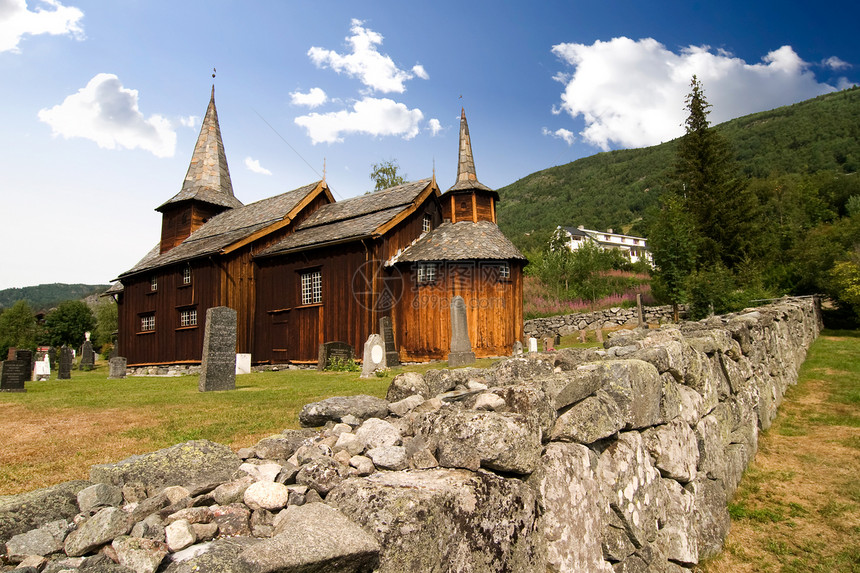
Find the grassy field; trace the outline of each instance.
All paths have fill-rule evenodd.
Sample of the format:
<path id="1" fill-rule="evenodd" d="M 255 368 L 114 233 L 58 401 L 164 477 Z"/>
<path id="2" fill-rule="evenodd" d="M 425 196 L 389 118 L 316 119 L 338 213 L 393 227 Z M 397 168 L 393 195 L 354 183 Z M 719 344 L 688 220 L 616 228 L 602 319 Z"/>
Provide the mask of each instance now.
<path id="1" fill-rule="evenodd" d="M 723 553 L 699 569 L 707 573 L 770 572 L 794 573 L 809 572 L 831 573 L 860 572 L 860 331 L 824 331 L 812 347 L 802 368 L 798 384 L 789 388 L 776 420 L 769 430 L 760 434 L 758 454 L 746 472 L 738 490 L 729 506 L 732 524 Z"/>

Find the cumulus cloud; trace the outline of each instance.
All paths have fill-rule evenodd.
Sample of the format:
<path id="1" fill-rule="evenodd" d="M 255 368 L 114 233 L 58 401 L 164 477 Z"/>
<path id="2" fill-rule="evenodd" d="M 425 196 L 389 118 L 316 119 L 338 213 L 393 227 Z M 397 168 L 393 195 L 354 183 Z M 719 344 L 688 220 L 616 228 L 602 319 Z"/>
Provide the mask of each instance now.
<path id="1" fill-rule="evenodd" d="M 342 54 L 319 47 L 310 47 L 308 54 L 314 64 L 321 68 L 328 67 L 338 73 L 344 73 L 359 80 L 372 91 L 387 93 L 403 93 L 405 89 L 404 82 L 416 76 L 425 79 L 429 77 L 423 67 L 419 65 L 414 66 L 411 72 L 399 69 L 392 59 L 387 54 L 381 54 L 376 48 L 382 44 L 383 36 L 363 26 L 363 21 L 354 18 L 351 22 L 351 36 L 345 39 L 351 48 L 351 53 Z"/>
<path id="2" fill-rule="evenodd" d="M 315 108 L 325 103 L 328 99 L 327 94 L 321 88 L 315 87 L 305 93 L 298 91 L 290 93 L 291 99 L 291 103 L 294 105 L 305 106 L 311 108 Z"/>
<path id="3" fill-rule="evenodd" d="M 266 175 L 272 175 L 271 171 L 261 166 L 259 160 L 253 159 L 250 157 L 245 157 L 244 164 L 247 169 L 255 173 Z"/>
<path id="4" fill-rule="evenodd" d="M 95 141 L 101 148 L 112 149 L 120 148 L 133 149 L 139 148 L 150 152 L 159 157 L 170 157 L 174 155 L 176 144 L 176 134 L 168 120 L 156 114 L 146 118 L 138 109 L 138 91 L 124 88 L 116 75 L 101 72 L 91 79 L 86 86 L 68 97 L 61 104 L 38 111 L 39 120 L 51 126 L 53 135 L 68 138 L 79 137 Z"/>
<path id="5" fill-rule="evenodd" d="M 39 35 L 43 34 L 58 35 L 71 35 L 79 39 L 83 37 L 83 31 L 79 23 L 84 14 L 80 9 L 70 6 L 65 6 L 56 0 L 42 0 L 41 2 L 45 7 L 37 7 L 35 11 L 29 11 L 26 4 L 26 0 L 0 0 L 0 51 L 20 52 L 18 45 L 24 35 Z"/>
<path id="6" fill-rule="evenodd" d="M 412 69 L 412 73 L 417 77 L 421 79 L 425 79 L 425 80 L 429 79 L 429 75 L 421 64 L 416 64 Z"/>
<path id="7" fill-rule="evenodd" d="M 431 132 L 431 136 L 435 136 L 439 134 L 443 129 L 441 124 L 439 120 L 435 118 L 431 118 L 428 122 L 428 127 L 427 129 Z"/>
<path id="8" fill-rule="evenodd" d="M 575 140 L 575 136 L 573 132 L 564 128 L 560 128 L 554 131 L 549 130 L 548 128 L 544 127 L 542 130 L 543 135 L 550 136 L 559 139 L 564 140 L 569 146 L 572 145 Z"/>
<path id="9" fill-rule="evenodd" d="M 418 109 L 410 109 L 404 104 L 385 98 L 381 99 L 366 97 L 354 104 L 352 110 L 343 110 L 324 114 L 312 113 L 295 118 L 295 124 L 305 128 L 313 144 L 324 143 L 342 142 L 345 135 L 359 133 L 379 136 L 396 135 L 409 140 L 419 133 L 419 123 L 423 120 L 423 113 Z"/>
<path id="10" fill-rule="evenodd" d="M 199 124 L 200 120 L 200 116 L 191 115 L 186 117 L 180 117 L 179 122 L 183 127 L 194 128 Z"/>
<path id="11" fill-rule="evenodd" d="M 559 73 L 554 78 L 565 85 L 560 104 L 554 111 L 564 111 L 574 118 L 582 116 L 586 127 L 580 134 L 586 142 L 604 149 L 614 146 L 639 147 L 656 144 L 683 135 L 684 97 L 689 91 L 691 78 L 695 73 L 702 83 L 708 100 L 713 106 L 709 119 L 714 124 L 739 116 L 785 105 L 836 90 L 834 86 L 818 82 L 807 63 L 802 60 L 790 46 L 783 46 L 767 54 L 760 63 L 750 64 L 722 50 L 713 51 L 709 46 L 690 46 L 675 53 L 650 37 L 636 42 L 624 36 L 607 41 L 597 41 L 593 44 L 562 43 L 552 47 L 553 53 L 574 69 L 569 73 Z"/>
<path id="12" fill-rule="evenodd" d="M 823 61 L 824 66 L 833 70 L 843 70 L 851 68 L 852 66 L 850 63 L 846 62 L 835 56 L 831 56 L 833 57 L 828 58 Z"/>

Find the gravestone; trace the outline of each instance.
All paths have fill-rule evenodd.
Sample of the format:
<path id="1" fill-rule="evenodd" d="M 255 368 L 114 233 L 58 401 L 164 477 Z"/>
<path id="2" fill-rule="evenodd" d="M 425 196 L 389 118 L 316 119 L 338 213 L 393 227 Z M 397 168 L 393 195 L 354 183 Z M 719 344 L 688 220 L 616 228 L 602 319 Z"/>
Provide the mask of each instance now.
<path id="1" fill-rule="evenodd" d="M 523 354 L 523 344 L 520 340 L 516 340 L 513 346 L 513 354 L 514 356 L 518 356 Z"/>
<path id="2" fill-rule="evenodd" d="M 206 315 L 206 321 L 203 347 L 201 372 L 198 387 L 200 392 L 212 391 L 235 390 L 237 323 L 237 313 L 234 309 L 224 306 L 208 308 Z"/>
<path id="3" fill-rule="evenodd" d="M 599 343 L 603 343 L 604 340 L 603 335 L 603 331 L 602 326 L 598 326 L 595 330 L 596 340 Z"/>
<path id="4" fill-rule="evenodd" d="M 537 338 L 531 336 L 528 340 L 528 349 L 529 353 L 533 354 L 538 352 L 538 343 Z"/>
<path id="5" fill-rule="evenodd" d="M 251 357 L 252 357 L 250 353 L 236 353 L 236 375 L 245 374 L 251 374 Z"/>
<path id="6" fill-rule="evenodd" d="M 546 352 L 554 352 L 555 350 L 553 343 L 554 339 L 552 337 L 548 337 L 543 339 L 543 351 Z"/>
<path id="7" fill-rule="evenodd" d="M 352 346 L 347 343 L 338 341 L 334 341 L 319 344 L 318 363 L 317 369 L 321 371 L 325 370 L 329 365 L 330 361 L 335 358 L 342 362 L 347 362 L 354 359 L 354 350 Z"/>
<path id="8" fill-rule="evenodd" d="M 636 299 L 637 305 L 638 326 L 644 326 L 645 324 L 643 308 L 642 297 L 642 293 L 637 293 Z"/>
<path id="9" fill-rule="evenodd" d="M 29 350 L 16 349 L 15 355 L 14 359 L 18 361 L 23 362 L 27 378 L 29 379 L 33 369 L 33 352 Z"/>
<path id="10" fill-rule="evenodd" d="M 451 339 L 450 352 L 448 356 L 448 367 L 455 368 L 474 363 L 476 359 L 475 355 L 471 348 L 469 337 L 467 311 L 464 299 L 460 296 L 456 296 L 452 298 L 451 307 Z"/>
<path id="11" fill-rule="evenodd" d="M 25 382 L 28 377 L 29 370 L 24 362 L 19 360 L 7 360 L 0 363 L 0 391 L 5 392 L 26 392 Z"/>
<path id="12" fill-rule="evenodd" d="M 382 337 L 378 334 L 371 334 L 368 338 L 364 346 L 363 363 L 360 378 L 367 378 L 372 377 L 377 369 L 386 369 L 386 358 L 385 345 Z"/>
<path id="13" fill-rule="evenodd" d="M 82 346 L 81 359 L 79 367 L 81 371 L 89 371 L 94 368 L 95 356 L 92 344 L 87 335 L 87 337 Z"/>
<path id="14" fill-rule="evenodd" d="M 109 379 L 121 379 L 126 377 L 127 361 L 126 357 L 112 357 L 109 361 Z"/>
<path id="15" fill-rule="evenodd" d="M 380 331 L 385 347 L 386 354 L 385 361 L 387 367 L 400 366 L 399 354 L 396 348 L 394 338 L 393 325 L 390 317 L 380 317 Z"/>
<path id="16" fill-rule="evenodd" d="M 579 333 L 579 339 L 581 343 L 585 343 L 587 340 L 586 336 L 586 331 L 584 330 L 580 330 Z"/>
<path id="17" fill-rule="evenodd" d="M 49 379 L 51 371 L 50 364 L 50 359 L 47 353 L 44 353 L 40 358 L 34 362 L 33 377 L 32 376 L 33 381 L 44 381 Z"/>
<path id="18" fill-rule="evenodd" d="M 73 361 L 73 354 L 71 349 L 66 345 L 64 345 L 60 348 L 58 366 L 58 380 L 67 380 L 71 378 L 71 373 Z"/>

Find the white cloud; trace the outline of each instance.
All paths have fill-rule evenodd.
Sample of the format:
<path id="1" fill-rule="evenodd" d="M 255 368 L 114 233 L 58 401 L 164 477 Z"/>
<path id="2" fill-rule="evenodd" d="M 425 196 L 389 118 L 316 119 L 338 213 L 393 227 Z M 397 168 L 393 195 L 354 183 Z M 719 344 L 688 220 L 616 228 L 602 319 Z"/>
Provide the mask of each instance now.
<path id="1" fill-rule="evenodd" d="M 839 70 L 848 69 L 853 67 L 850 63 L 846 62 L 835 56 L 831 56 L 833 57 L 828 58 L 823 61 L 823 65 L 828 68 L 835 70 Z"/>
<path id="2" fill-rule="evenodd" d="M 412 69 L 413 74 L 418 78 L 427 80 L 429 79 L 429 75 L 423 66 L 424 65 L 416 64 Z"/>
<path id="3" fill-rule="evenodd" d="M 250 157 L 245 157 L 244 164 L 247 169 L 255 173 L 266 175 L 272 175 L 271 171 L 261 166 L 259 160 L 253 159 Z"/>
<path id="4" fill-rule="evenodd" d="M 200 120 L 200 116 L 191 115 L 186 117 L 180 117 L 179 122 L 183 127 L 194 128 L 199 124 Z"/>
<path id="5" fill-rule="evenodd" d="M 383 36 L 363 26 L 362 20 L 352 19 L 351 24 L 352 37 L 345 38 L 351 47 L 351 53 L 342 55 L 334 51 L 312 46 L 307 54 L 318 67 L 329 67 L 338 73 L 344 73 L 358 79 L 372 91 L 404 93 L 405 89 L 404 82 L 416 76 L 425 79 L 429 77 L 422 66 L 417 65 L 409 72 L 399 69 L 390 56 L 377 52 L 377 46 L 382 44 Z"/>
<path id="6" fill-rule="evenodd" d="M 591 45 L 571 43 L 558 44 L 551 49 L 560 59 L 574 68 L 572 72 L 556 74 L 555 78 L 565 85 L 560 108 L 574 118 L 582 115 L 586 127 L 580 134 L 586 142 L 604 149 L 612 146 L 638 147 L 656 144 L 683 135 L 684 97 L 689 91 L 691 78 L 695 73 L 702 83 L 709 103 L 713 106 L 709 120 L 714 124 L 757 111 L 771 109 L 836 90 L 833 86 L 818 82 L 806 63 L 787 45 L 767 54 L 761 63 L 750 64 L 721 50 L 714 52 L 707 46 L 691 46 L 674 53 L 652 38 L 635 41 L 624 36 L 607 41 L 597 41 Z"/>
<path id="7" fill-rule="evenodd" d="M 314 87 L 307 93 L 303 93 L 298 91 L 290 93 L 291 99 L 291 103 L 294 105 L 306 106 L 311 108 L 315 108 L 325 103 L 328 99 L 327 94 L 320 88 Z"/>
<path id="8" fill-rule="evenodd" d="M 346 134 L 361 133 L 377 136 L 386 136 L 390 135 L 401 136 L 405 139 L 410 139 L 419 133 L 419 125 L 423 118 L 423 113 L 418 109 L 408 109 L 406 105 L 386 98 L 381 99 L 366 97 L 354 104 L 352 111 L 344 110 L 325 114 L 313 113 L 295 118 L 295 124 L 305 128 L 313 144 L 341 142 Z"/>
<path id="9" fill-rule="evenodd" d="M 170 157 L 174 155 L 176 144 L 176 134 L 168 120 L 156 114 L 146 119 L 138 109 L 138 91 L 124 88 L 116 75 L 101 73 L 91 79 L 87 85 L 76 93 L 66 97 L 62 104 L 38 112 L 39 119 L 51 126 L 54 136 L 61 135 L 66 138 L 79 137 L 89 139 L 106 149 L 126 148 L 131 149 L 139 148 L 151 152 L 158 157 Z"/>
<path id="10" fill-rule="evenodd" d="M 431 118 L 428 122 L 428 129 L 432 135 L 430 136 L 435 136 L 439 134 L 443 129 L 441 124 L 439 120 L 435 118 Z"/>
<path id="11" fill-rule="evenodd" d="M 572 145 L 575 140 L 575 136 L 573 132 L 564 128 L 560 128 L 554 131 L 549 130 L 548 128 L 544 127 L 542 130 L 543 135 L 551 136 L 555 138 L 564 140 L 569 146 Z"/>
<path id="12" fill-rule="evenodd" d="M 72 35 L 80 40 L 83 36 L 83 30 L 78 23 L 84 16 L 82 11 L 76 7 L 64 6 L 57 0 L 42 0 L 41 4 L 54 9 L 48 10 L 40 6 L 34 12 L 27 9 L 26 0 L 0 0 L 0 51 L 20 52 L 18 45 L 24 35 L 39 35 L 43 34 L 60 35 Z"/>

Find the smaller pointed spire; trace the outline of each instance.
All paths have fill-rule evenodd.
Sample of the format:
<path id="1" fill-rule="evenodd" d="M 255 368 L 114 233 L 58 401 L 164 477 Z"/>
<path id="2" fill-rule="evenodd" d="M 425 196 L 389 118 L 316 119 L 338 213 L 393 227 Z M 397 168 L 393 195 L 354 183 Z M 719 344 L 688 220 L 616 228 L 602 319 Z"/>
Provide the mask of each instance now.
<path id="1" fill-rule="evenodd" d="M 461 112 L 459 142 L 459 151 L 457 175 L 457 182 L 448 190 L 463 190 L 474 189 L 491 190 L 478 181 L 476 173 L 474 160 L 472 152 L 469 130 L 464 108 L 461 108 Z"/>

